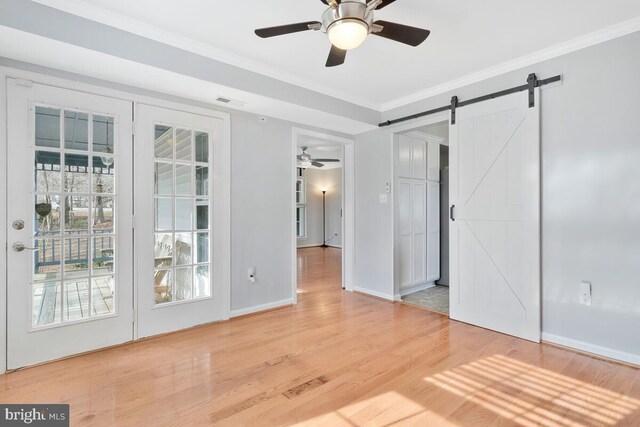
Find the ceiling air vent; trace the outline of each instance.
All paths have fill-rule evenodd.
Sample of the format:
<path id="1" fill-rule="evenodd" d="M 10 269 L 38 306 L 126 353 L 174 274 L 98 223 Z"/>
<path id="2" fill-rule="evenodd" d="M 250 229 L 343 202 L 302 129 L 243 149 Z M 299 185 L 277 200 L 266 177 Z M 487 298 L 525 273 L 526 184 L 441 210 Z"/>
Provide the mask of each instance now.
<path id="1" fill-rule="evenodd" d="M 229 106 L 238 107 L 242 107 L 247 104 L 246 103 L 246 102 L 241 101 L 222 96 L 217 96 L 215 101 Z"/>

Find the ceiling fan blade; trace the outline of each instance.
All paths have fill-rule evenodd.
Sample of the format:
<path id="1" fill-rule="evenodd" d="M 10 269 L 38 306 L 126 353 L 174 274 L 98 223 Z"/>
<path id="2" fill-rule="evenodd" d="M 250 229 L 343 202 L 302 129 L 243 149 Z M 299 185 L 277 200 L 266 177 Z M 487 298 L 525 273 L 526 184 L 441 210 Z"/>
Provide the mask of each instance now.
<path id="1" fill-rule="evenodd" d="M 298 155 L 297 158 L 298 160 L 302 161 L 306 160 L 304 159 L 306 158 L 301 155 Z"/>
<path id="2" fill-rule="evenodd" d="M 324 167 L 324 164 L 314 160 L 313 162 L 312 160 L 312 165 L 316 167 L 320 168 Z"/>
<path id="3" fill-rule="evenodd" d="M 325 163 L 334 162 L 340 162 L 340 160 L 338 159 L 314 159 L 314 161 L 319 162 Z"/>
<path id="4" fill-rule="evenodd" d="M 305 22 L 285 25 L 265 28 L 255 30 L 255 34 L 262 38 L 266 38 L 299 32 L 310 30 L 309 25 L 317 25 L 322 23 L 315 21 L 308 21 L 310 22 Z"/>
<path id="5" fill-rule="evenodd" d="M 383 0 L 383 2 L 375 9 L 377 10 L 381 9 L 387 6 L 396 1 L 397 0 Z M 366 3 L 371 3 L 369 2 L 373 0 L 370 0 Z"/>
<path id="6" fill-rule="evenodd" d="M 409 45 L 415 47 L 419 45 L 426 40 L 430 33 L 429 30 L 404 25 L 386 21 L 379 20 L 374 22 L 374 24 L 382 26 L 384 28 L 379 32 L 372 32 L 371 34 Z"/>
<path id="7" fill-rule="evenodd" d="M 343 64 L 345 61 L 347 50 L 342 50 L 332 45 L 330 53 L 326 63 L 326 67 L 334 67 Z"/>

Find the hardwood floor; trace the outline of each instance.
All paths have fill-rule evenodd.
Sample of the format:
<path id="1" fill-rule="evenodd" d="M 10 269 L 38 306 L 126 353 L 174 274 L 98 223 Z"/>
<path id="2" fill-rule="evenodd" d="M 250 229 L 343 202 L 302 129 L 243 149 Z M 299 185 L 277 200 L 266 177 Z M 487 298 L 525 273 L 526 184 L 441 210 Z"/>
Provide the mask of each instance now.
<path id="1" fill-rule="evenodd" d="M 243 425 L 378 426 L 397 425 L 418 426 L 525 425 L 563 426 L 640 425 L 640 370 L 546 345 L 539 345 L 449 320 L 446 316 L 401 304 L 394 304 L 342 291 L 340 281 L 340 252 L 335 249 L 312 248 L 299 251 L 299 302 L 297 306 L 211 325 L 0 376 L 0 403 L 71 403 L 72 425 L 175 426 L 218 425 L 239 426 Z"/>

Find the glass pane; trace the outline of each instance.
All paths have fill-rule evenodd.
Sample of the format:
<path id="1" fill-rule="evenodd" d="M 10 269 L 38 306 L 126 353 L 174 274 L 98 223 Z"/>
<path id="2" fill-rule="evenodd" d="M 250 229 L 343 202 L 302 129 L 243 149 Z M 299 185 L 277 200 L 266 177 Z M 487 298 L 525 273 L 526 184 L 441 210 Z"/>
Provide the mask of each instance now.
<path id="1" fill-rule="evenodd" d="M 196 233 L 196 263 L 205 263 L 209 262 L 209 233 Z"/>
<path id="2" fill-rule="evenodd" d="M 196 266 L 195 269 L 194 297 L 195 298 L 199 298 L 206 297 L 210 296 L 211 292 L 211 283 L 209 277 L 209 266 Z"/>
<path id="3" fill-rule="evenodd" d="M 71 111 L 65 111 L 64 115 L 65 117 L 64 123 L 65 143 L 65 148 L 75 150 L 88 151 L 88 114 Z"/>
<path id="4" fill-rule="evenodd" d="M 173 270 L 156 270 L 154 274 L 154 298 L 155 304 L 160 304 L 172 301 L 173 281 Z"/>
<path id="5" fill-rule="evenodd" d="M 112 274 L 114 271 L 115 238 L 116 237 L 106 235 L 104 236 L 97 236 L 93 238 L 92 256 L 92 275 L 101 275 Z"/>
<path id="6" fill-rule="evenodd" d="M 165 163 L 155 162 L 155 191 L 156 195 L 173 195 L 173 165 L 170 163 Z"/>
<path id="7" fill-rule="evenodd" d="M 192 160 L 192 134 L 191 130 L 177 129 L 176 132 L 176 160 Z"/>
<path id="8" fill-rule="evenodd" d="M 184 195 L 188 196 L 193 195 L 192 184 L 192 167 L 188 165 L 176 165 L 176 176 L 175 180 L 176 184 L 176 195 Z"/>
<path id="9" fill-rule="evenodd" d="M 179 265 L 187 265 L 193 263 L 193 258 L 192 254 L 193 250 L 192 235 L 191 233 L 176 233 L 175 242 L 176 264 Z"/>
<path id="10" fill-rule="evenodd" d="M 195 141 L 196 161 L 200 162 L 209 163 L 209 140 L 208 133 L 204 132 L 195 132 Z"/>
<path id="11" fill-rule="evenodd" d="M 191 267 L 185 268 L 177 268 L 175 271 L 175 295 L 174 300 L 177 301 L 186 300 L 192 298 L 192 273 L 193 271 Z"/>
<path id="12" fill-rule="evenodd" d="M 113 276 L 106 276 L 104 277 L 99 277 L 93 278 L 91 282 L 92 300 L 92 315 L 95 316 L 109 315 L 115 312 L 114 302 L 115 286 L 115 281 Z"/>
<path id="13" fill-rule="evenodd" d="M 175 230 L 192 230 L 192 199 L 175 199 L 176 213 L 176 223 Z"/>
<path id="14" fill-rule="evenodd" d="M 34 327 L 47 325 L 61 322 L 62 318 L 61 313 L 62 287 L 59 282 L 50 282 L 46 283 L 33 285 L 32 292 L 32 324 Z"/>
<path id="15" fill-rule="evenodd" d="M 89 193 L 89 163 L 89 158 L 87 155 L 65 154 L 65 161 L 64 188 L 64 192 Z"/>
<path id="16" fill-rule="evenodd" d="M 64 262 L 65 278 L 89 277 L 88 257 L 89 251 L 89 238 L 85 237 L 79 238 L 67 238 L 64 240 L 65 264 Z"/>
<path id="17" fill-rule="evenodd" d="M 37 192 L 60 192 L 61 180 L 61 157 L 60 153 L 47 152 L 43 151 L 35 151 L 35 157 L 36 183 L 35 187 Z"/>
<path id="18" fill-rule="evenodd" d="M 89 197 L 83 196 L 68 195 L 64 197 L 65 203 L 64 211 L 65 225 L 65 234 L 70 234 L 89 233 L 89 225 L 88 221 L 89 217 Z"/>
<path id="19" fill-rule="evenodd" d="M 94 156 L 93 159 L 92 175 L 93 183 L 93 191 L 96 193 L 106 193 L 111 194 L 115 193 L 115 182 L 114 178 L 115 172 L 114 158 L 109 156 L 101 156 L 103 157 Z"/>
<path id="20" fill-rule="evenodd" d="M 97 196 L 93 198 L 93 210 L 92 214 L 93 220 L 93 228 L 95 233 L 108 233 L 113 232 L 114 226 L 113 214 L 114 212 L 114 197 L 108 196 Z"/>
<path id="21" fill-rule="evenodd" d="M 209 193 L 209 186 L 208 175 L 209 167 L 196 166 L 196 195 L 201 196 L 207 196 Z"/>
<path id="22" fill-rule="evenodd" d="M 209 229 L 209 217 L 208 200 L 196 200 L 196 212 L 197 230 L 204 230 Z"/>
<path id="23" fill-rule="evenodd" d="M 160 125 L 155 125 L 155 137 L 154 150 L 156 158 L 173 159 L 173 128 L 168 126 Z"/>
<path id="24" fill-rule="evenodd" d="M 93 118 L 93 151 L 101 153 L 112 154 L 114 153 L 114 117 L 95 115 Z"/>
<path id="25" fill-rule="evenodd" d="M 173 242 L 173 238 L 172 234 L 166 233 L 155 233 L 155 244 L 154 248 L 155 258 L 155 267 L 158 268 L 165 267 L 169 267 L 173 265 Z"/>
<path id="26" fill-rule="evenodd" d="M 35 145 L 41 147 L 60 148 L 60 110 L 58 109 L 43 107 L 35 107 Z"/>
<path id="27" fill-rule="evenodd" d="M 172 230 L 173 228 L 173 203 L 172 199 L 168 198 L 158 198 L 155 202 L 156 206 L 155 213 L 155 229 L 159 231 Z"/>
<path id="28" fill-rule="evenodd" d="M 62 255 L 61 244 L 61 239 L 37 239 L 33 246 L 39 249 L 33 253 L 34 268 L 33 281 L 57 281 L 61 279 L 61 259 Z"/>
<path id="29" fill-rule="evenodd" d="M 35 223 L 34 237 L 42 236 L 42 237 L 58 235 L 60 232 L 60 214 L 61 210 L 60 201 L 60 196 L 56 195 L 36 195 L 35 200 Z"/>
<path id="30" fill-rule="evenodd" d="M 89 288 L 88 279 L 79 280 L 65 281 L 65 285 L 64 289 L 65 293 L 64 307 L 65 313 L 65 318 L 70 321 L 79 320 L 86 318 L 90 316 L 89 309 Z"/>

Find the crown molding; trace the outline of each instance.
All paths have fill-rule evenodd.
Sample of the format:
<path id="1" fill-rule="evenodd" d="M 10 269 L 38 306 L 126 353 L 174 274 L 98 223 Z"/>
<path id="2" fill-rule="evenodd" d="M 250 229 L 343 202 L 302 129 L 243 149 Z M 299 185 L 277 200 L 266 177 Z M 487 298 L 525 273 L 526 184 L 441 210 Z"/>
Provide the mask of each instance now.
<path id="1" fill-rule="evenodd" d="M 324 94 L 343 101 L 384 113 L 435 96 L 523 68 L 632 33 L 640 31 L 640 16 L 629 20 L 556 45 L 432 87 L 382 104 L 374 101 L 343 92 L 302 77 L 284 72 L 255 61 L 189 38 L 177 35 L 131 18 L 76 0 L 31 0 L 45 6 L 53 8 L 156 41 L 266 76 Z"/>
<path id="2" fill-rule="evenodd" d="M 382 112 L 385 113 L 391 110 L 416 102 L 495 77 L 554 58 L 601 43 L 636 32 L 640 30 L 640 16 L 632 19 L 556 45 L 483 70 L 430 88 L 405 97 L 400 98 L 382 105 Z"/>
<path id="3" fill-rule="evenodd" d="M 337 99 L 377 111 L 381 111 L 381 104 L 374 101 L 356 96 L 293 74 L 287 73 L 253 60 L 237 55 L 190 38 L 181 36 L 142 22 L 78 0 L 32 0 L 33 2 L 115 28 L 190 52 L 253 72 L 333 97 Z"/>

